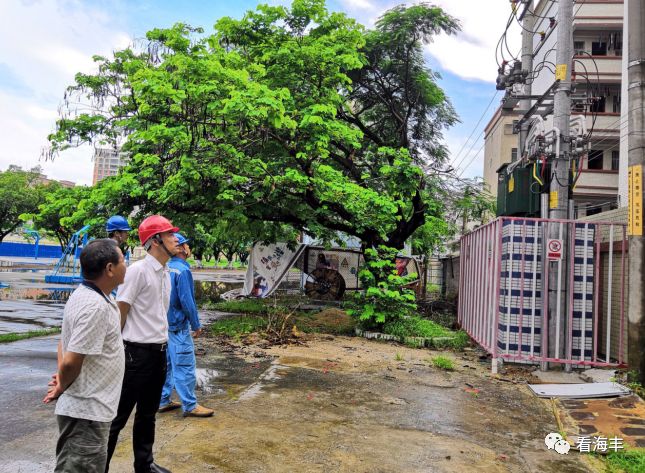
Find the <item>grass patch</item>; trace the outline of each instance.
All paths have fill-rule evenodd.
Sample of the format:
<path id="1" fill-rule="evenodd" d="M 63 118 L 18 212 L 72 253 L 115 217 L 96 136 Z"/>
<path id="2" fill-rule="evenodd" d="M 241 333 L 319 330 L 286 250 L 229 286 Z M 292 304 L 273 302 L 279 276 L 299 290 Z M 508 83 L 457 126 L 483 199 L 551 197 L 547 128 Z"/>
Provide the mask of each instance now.
<path id="1" fill-rule="evenodd" d="M 641 450 L 621 451 L 609 453 L 605 458 L 608 473 L 641 473 L 645 472 L 645 450 Z"/>
<path id="2" fill-rule="evenodd" d="M 453 371 L 455 368 L 454 363 L 452 359 L 444 356 L 437 356 L 431 359 L 432 365 L 436 368 L 448 371 Z"/>
<path id="3" fill-rule="evenodd" d="M 218 320 L 214 322 L 210 325 L 210 330 L 213 335 L 225 335 L 231 337 L 237 337 L 265 329 L 268 321 L 265 318 L 256 316 L 235 316 L 229 318 Z"/>
<path id="4" fill-rule="evenodd" d="M 261 299 L 243 299 L 239 300 L 225 301 L 209 304 L 207 309 L 211 309 L 226 312 L 234 313 L 257 314 L 265 314 L 269 311 L 267 306 Z"/>
<path id="5" fill-rule="evenodd" d="M 428 338 L 443 337 L 449 337 L 454 336 L 454 332 L 451 331 L 431 321 L 417 317 L 408 317 L 410 318 L 401 319 L 386 323 L 383 329 L 384 333 L 401 337 L 424 337 Z"/>
<path id="6" fill-rule="evenodd" d="M 462 350 L 470 343 L 470 339 L 467 333 L 463 331 L 454 331 L 442 326 L 435 322 L 419 317 L 410 317 L 386 323 L 383 329 L 384 333 L 401 337 L 415 337 L 432 338 L 434 347 L 437 348 L 449 348 L 458 350 Z M 408 340 L 408 344 L 414 348 L 415 342 L 412 340 Z"/>
<path id="7" fill-rule="evenodd" d="M 395 361 L 404 361 L 404 358 L 398 351 L 395 355 Z"/>
<path id="8" fill-rule="evenodd" d="M 56 334 L 60 333 L 60 328 L 51 328 L 49 329 L 36 330 L 20 333 L 14 333 L 0 334 L 0 343 L 8 343 L 31 338 L 44 336 Z"/>

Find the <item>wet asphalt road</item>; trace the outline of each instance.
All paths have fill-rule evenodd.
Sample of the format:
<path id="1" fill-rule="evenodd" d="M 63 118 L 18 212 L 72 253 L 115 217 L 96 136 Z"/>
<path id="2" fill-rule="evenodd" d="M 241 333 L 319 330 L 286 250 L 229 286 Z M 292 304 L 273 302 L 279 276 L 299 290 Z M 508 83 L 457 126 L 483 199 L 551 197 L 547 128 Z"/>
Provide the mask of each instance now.
<path id="1" fill-rule="evenodd" d="M 47 388 L 47 382 L 56 369 L 56 348 L 59 336 L 37 338 L 0 345 L 0 412 L 1 417 L 0 440 L 0 472 L 6 473 L 51 471 L 51 465 L 54 458 L 55 441 L 57 434 L 57 428 L 53 411 L 54 407 L 43 404 L 42 400 Z M 33 440 L 27 445 L 21 444 L 20 439 L 28 436 Z"/>

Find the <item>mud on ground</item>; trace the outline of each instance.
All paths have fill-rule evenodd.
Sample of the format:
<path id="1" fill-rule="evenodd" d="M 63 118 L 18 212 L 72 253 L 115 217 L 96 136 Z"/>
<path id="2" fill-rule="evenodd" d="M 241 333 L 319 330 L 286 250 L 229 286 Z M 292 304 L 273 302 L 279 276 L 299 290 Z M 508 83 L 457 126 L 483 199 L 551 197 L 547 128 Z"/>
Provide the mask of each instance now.
<path id="1" fill-rule="evenodd" d="M 546 449 L 543 439 L 550 432 L 557 432 L 557 425 L 547 403 L 534 397 L 523 384 L 495 380 L 488 375 L 489 364 L 478 363 L 476 357 L 442 353 L 455 359 L 456 372 L 445 372 L 431 367 L 430 358 L 440 353 L 349 337 L 313 335 L 305 337 L 302 344 L 261 348 L 262 342 L 231 346 L 217 339 L 207 338 L 197 340 L 200 387 L 198 397 L 201 403 L 216 410 L 215 416 L 208 419 L 184 419 L 178 411 L 158 415 L 156 462 L 176 472 L 489 472 L 594 472 L 589 458 L 573 452 L 563 456 Z M 112 472 L 130 472 L 132 458 L 129 435 L 130 429 L 126 428 L 112 463 Z"/>

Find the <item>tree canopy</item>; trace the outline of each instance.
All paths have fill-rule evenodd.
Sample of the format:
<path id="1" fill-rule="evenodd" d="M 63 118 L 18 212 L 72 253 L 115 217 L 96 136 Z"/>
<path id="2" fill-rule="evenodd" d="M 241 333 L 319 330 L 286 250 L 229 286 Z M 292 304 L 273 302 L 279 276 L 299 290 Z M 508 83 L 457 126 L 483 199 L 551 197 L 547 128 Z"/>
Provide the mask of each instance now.
<path id="1" fill-rule="evenodd" d="M 370 31 L 343 14 L 328 11 L 323 0 L 295 0 L 290 7 L 261 5 L 238 20 L 226 17 L 217 21 L 212 35 L 184 24 L 148 32 L 146 47 L 119 50 L 110 58 L 96 56 L 97 74 L 79 74 L 65 95 L 69 103 L 88 98 L 93 106 L 90 112 L 74 113 L 71 104 L 50 137 L 53 153 L 84 142 L 119 145 L 131 158 L 119 176 L 97 186 L 92 202 L 110 202 L 114 208 L 137 208 L 139 217 L 156 211 L 213 228 L 216 222 L 259 222 L 257 239 L 278 235 L 284 224 L 323 238 L 337 231 L 360 238 L 366 247 L 387 246 L 397 248 L 427 222 L 440 221 L 444 212 L 442 174 L 447 154 L 441 132 L 457 120 L 448 98 L 436 83 L 437 75 L 425 65 L 422 46 L 439 33 L 453 34 L 460 27 L 457 21 L 435 6 L 424 4 L 395 8 L 385 13 Z"/>
<path id="2" fill-rule="evenodd" d="M 34 168 L 28 171 L 24 171 L 20 167 L 12 166 L 4 172 L 0 172 L 0 243 L 9 234 L 15 231 L 24 221 L 19 217 L 23 214 L 34 212 L 42 201 L 44 197 L 44 186 L 39 183 L 40 172 L 40 168 Z"/>

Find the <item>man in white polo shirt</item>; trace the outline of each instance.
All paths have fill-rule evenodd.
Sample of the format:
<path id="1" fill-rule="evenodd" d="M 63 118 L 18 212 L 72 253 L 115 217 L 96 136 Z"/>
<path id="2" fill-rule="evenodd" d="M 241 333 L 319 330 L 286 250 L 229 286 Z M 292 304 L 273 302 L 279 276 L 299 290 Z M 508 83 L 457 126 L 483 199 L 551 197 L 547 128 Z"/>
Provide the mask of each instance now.
<path id="1" fill-rule="evenodd" d="M 101 239 L 88 243 L 81 253 L 80 260 L 84 280 L 69 298 L 64 310 L 61 339 L 58 348 L 58 371 L 43 402 L 48 403 L 58 399 L 55 410 L 60 433 L 56 448 L 56 473 L 103 473 L 106 464 L 109 427 L 116 414 L 124 371 L 124 350 L 121 337 L 120 316 L 116 303 L 110 296 L 111 291 L 123 282 L 126 271 L 125 261 L 121 251 L 113 240 Z"/>
<path id="2" fill-rule="evenodd" d="M 166 377 L 166 354 L 168 335 L 167 313 L 169 306 L 171 283 L 166 262 L 178 252 L 178 241 L 174 234 L 180 230 L 167 219 L 159 215 L 154 215 L 145 219 L 139 227 L 139 239 L 148 253 L 144 259 L 136 262 L 129 267 L 123 284 L 118 288 L 117 301 L 121 315 L 122 334 L 125 352 L 125 372 L 117 414 L 111 425 L 109 437 L 107 471 L 120 433 L 135 406 L 136 410 L 133 429 L 134 473 L 165 473 L 170 471 L 154 463 L 152 451 L 155 437 L 155 416 L 159 406 L 162 388 Z"/>

